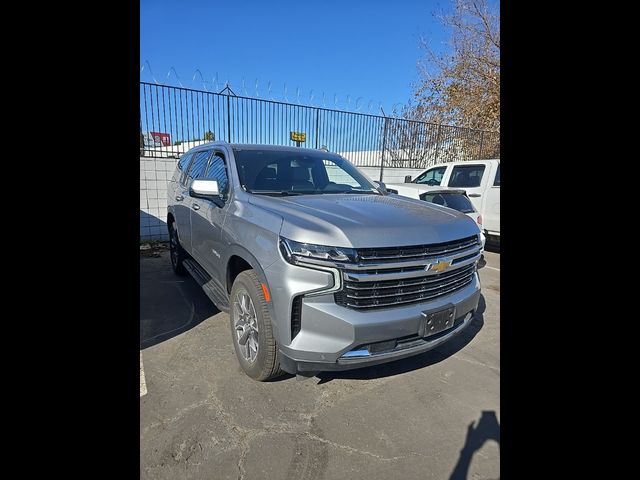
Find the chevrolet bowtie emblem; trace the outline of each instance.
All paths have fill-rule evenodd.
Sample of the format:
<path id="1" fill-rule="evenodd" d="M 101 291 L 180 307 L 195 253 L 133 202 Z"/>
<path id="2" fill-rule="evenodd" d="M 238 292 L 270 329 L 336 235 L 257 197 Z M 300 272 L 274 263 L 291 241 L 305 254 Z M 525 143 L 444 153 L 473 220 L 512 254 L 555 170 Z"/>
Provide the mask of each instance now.
<path id="1" fill-rule="evenodd" d="M 442 272 L 451 266 L 452 261 L 451 260 L 447 261 L 441 259 L 438 263 L 432 264 L 425 270 L 432 270 L 438 272 Z"/>

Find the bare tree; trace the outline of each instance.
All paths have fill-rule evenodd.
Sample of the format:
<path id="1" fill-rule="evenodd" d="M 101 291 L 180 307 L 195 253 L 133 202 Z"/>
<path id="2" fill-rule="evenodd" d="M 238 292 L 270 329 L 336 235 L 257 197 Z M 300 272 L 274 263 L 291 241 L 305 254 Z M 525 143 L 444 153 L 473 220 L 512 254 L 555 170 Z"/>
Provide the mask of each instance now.
<path id="1" fill-rule="evenodd" d="M 395 113 L 396 118 L 387 118 L 386 146 L 385 151 L 388 155 L 386 165 L 392 167 L 423 169 L 437 163 L 452 161 L 499 157 L 499 137 L 498 133 L 463 127 L 426 122 L 415 118 L 415 111 L 409 106 L 405 106 L 401 113 Z"/>
<path id="2" fill-rule="evenodd" d="M 396 114 L 397 118 L 387 118 L 387 137 L 386 150 L 389 155 L 389 167 L 417 168 L 424 168 L 430 165 L 435 157 L 438 139 L 438 125 L 412 120 L 410 111 L 406 106 L 400 114 Z"/>
<path id="3" fill-rule="evenodd" d="M 414 86 L 414 96 L 407 109 L 406 115 L 414 119 L 478 129 L 500 131 L 500 25 L 499 2 L 490 3 L 486 0 L 453 0 L 453 11 L 446 14 L 439 14 L 438 17 L 452 33 L 448 52 L 437 54 L 423 37 L 421 43 L 427 56 L 419 62 L 420 79 Z"/>

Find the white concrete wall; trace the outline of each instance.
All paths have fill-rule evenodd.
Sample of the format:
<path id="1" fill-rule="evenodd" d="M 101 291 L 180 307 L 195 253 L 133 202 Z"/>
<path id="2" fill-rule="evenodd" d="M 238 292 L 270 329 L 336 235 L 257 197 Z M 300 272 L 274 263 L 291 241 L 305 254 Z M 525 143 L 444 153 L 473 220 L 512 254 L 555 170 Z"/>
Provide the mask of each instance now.
<path id="1" fill-rule="evenodd" d="M 140 157 L 140 240 L 168 240 L 168 234 L 166 222 L 167 210 L 167 181 L 171 179 L 178 159 L 172 158 L 156 158 Z"/>
<path id="2" fill-rule="evenodd" d="M 383 177 L 382 181 L 386 184 L 397 183 L 404 183 L 404 177 L 407 175 L 411 175 L 413 179 L 417 174 L 421 173 L 424 169 L 411 169 L 393 168 L 385 167 L 383 173 Z M 380 167 L 357 167 L 362 171 L 372 180 L 378 181 L 380 178 Z"/>

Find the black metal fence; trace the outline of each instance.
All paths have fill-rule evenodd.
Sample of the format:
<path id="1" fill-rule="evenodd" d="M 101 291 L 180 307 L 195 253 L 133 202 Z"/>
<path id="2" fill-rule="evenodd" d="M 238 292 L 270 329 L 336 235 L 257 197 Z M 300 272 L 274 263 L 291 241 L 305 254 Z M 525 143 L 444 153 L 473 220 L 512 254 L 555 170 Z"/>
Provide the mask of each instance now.
<path id="1" fill-rule="evenodd" d="M 223 140 L 230 142 L 284 145 L 297 145 L 290 137 L 291 132 L 305 133 L 307 139 L 300 146 L 315 148 L 325 147 L 330 151 L 340 153 L 357 166 L 377 167 L 420 168 L 447 161 L 500 158 L 499 133 L 423 122 L 405 119 L 307 106 L 262 99 L 237 96 L 229 87 L 219 93 L 140 82 L 140 156 L 167 157 L 178 156 L 195 146 L 208 141 Z"/>

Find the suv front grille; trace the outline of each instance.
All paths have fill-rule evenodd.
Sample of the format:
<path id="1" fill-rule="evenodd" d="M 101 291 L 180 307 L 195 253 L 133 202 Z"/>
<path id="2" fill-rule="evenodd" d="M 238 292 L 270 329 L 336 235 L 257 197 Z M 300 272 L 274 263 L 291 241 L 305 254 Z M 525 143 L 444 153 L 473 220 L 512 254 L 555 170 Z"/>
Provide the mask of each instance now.
<path id="1" fill-rule="evenodd" d="M 411 246 L 405 247 L 378 248 L 357 249 L 359 263 L 364 265 L 373 263 L 400 262 L 406 260 L 419 260 L 429 258 L 434 256 L 451 255 L 457 252 L 465 250 L 478 244 L 478 236 L 475 235 L 458 240 L 438 244 Z"/>
<path id="2" fill-rule="evenodd" d="M 480 246 L 476 235 L 461 240 L 433 245 L 377 249 L 358 249 L 358 269 L 343 269 L 343 289 L 334 294 L 336 303 L 347 308 L 360 309 L 378 309 L 423 302 L 457 291 L 472 282 L 477 260 L 480 254 Z M 440 274 L 425 270 L 425 265 L 441 259 L 445 258 L 451 261 L 451 269 Z M 409 266 L 402 265 L 411 262 Z"/>

